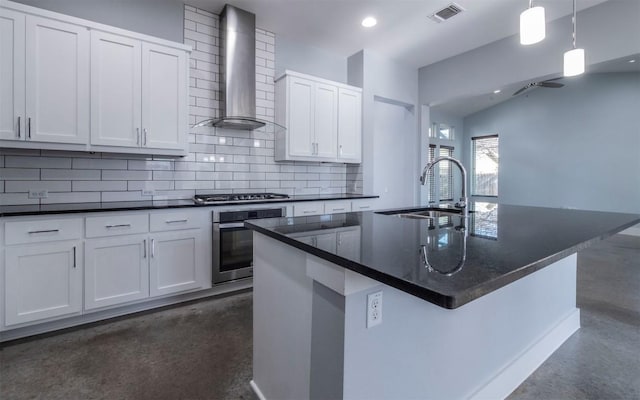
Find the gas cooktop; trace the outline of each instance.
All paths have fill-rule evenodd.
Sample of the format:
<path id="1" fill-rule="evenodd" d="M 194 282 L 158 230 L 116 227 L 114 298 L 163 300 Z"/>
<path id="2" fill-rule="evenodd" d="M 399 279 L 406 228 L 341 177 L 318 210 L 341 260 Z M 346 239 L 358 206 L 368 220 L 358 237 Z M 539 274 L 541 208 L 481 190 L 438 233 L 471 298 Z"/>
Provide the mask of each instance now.
<path id="1" fill-rule="evenodd" d="M 203 194 L 194 196 L 194 201 L 198 204 L 217 204 L 231 202 L 248 202 L 271 201 L 287 199 L 290 197 L 286 194 L 268 193 L 234 193 L 232 194 Z"/>

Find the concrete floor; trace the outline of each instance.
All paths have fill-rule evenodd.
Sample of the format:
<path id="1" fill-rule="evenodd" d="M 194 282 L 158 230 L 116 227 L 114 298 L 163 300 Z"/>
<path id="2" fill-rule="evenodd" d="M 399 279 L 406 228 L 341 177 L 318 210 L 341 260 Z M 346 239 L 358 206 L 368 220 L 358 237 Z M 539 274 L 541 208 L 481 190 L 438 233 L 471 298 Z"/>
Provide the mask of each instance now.
<path id="1" fill-rule="evenodd" d="M 251 293 L 245 292 L 233 296 L 202 301 L 66 331 L 60 333 L 12 342 L 0 347 L 0 399 L 167 399 L 255 399 L 248 385 L 251 375 Z M 582 328 L 569 339 L 510 396 L 509 400 L 532 399 L 640 399 L 640 237 L 617 235 L 580 252 L 578 258 L 578 305 L 581 309 Z"/>

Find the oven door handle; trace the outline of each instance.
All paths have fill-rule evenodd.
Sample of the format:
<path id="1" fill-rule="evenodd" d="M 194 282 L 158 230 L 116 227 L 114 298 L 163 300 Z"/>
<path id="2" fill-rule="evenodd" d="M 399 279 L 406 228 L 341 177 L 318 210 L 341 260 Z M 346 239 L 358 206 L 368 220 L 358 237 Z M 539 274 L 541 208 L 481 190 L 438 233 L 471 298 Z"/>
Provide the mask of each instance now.
<path id="1" fill-rule="evenodd" d="M 220 229 L 233 228 L 244 228 L 244 222 L 234 222 L 232 223 L 219 223 L 219 227 Z"/>

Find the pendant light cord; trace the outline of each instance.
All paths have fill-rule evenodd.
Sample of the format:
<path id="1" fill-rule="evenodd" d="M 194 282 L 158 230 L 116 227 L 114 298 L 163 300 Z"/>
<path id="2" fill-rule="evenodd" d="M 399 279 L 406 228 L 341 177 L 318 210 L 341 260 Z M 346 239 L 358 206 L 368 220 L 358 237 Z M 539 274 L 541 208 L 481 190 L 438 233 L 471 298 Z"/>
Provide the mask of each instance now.
<path id="1" fill-rule="evenodd" d="M 572 38 L 573 48 L 576 49 L 576 37 L 577 39 L 576 30 L 576 0 L 573 0 L 573 14 L 572 19 L 573 31 Z"/>

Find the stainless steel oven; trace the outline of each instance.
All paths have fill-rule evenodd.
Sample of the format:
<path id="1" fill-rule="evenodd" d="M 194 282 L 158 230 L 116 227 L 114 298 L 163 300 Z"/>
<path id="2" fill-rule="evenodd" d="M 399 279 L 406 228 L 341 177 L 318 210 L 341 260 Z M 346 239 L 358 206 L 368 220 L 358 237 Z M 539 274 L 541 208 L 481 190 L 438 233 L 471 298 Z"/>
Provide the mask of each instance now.
<path id="1" fill-rule="evenodd" d="M 252 276 L 253 270 L 253 232 L 244 227 L 244 220 L 278 217 L 285 216 L 285 207 L 272 207 L 270 208 L 256 208 L 229 210 L 214 212 L 213 219 L 213 280 L 214 284 Z"/>

